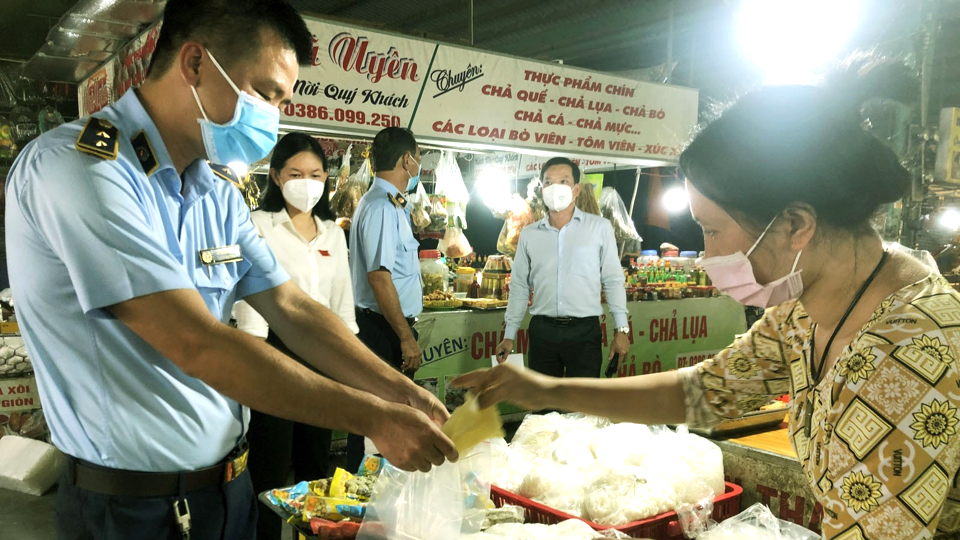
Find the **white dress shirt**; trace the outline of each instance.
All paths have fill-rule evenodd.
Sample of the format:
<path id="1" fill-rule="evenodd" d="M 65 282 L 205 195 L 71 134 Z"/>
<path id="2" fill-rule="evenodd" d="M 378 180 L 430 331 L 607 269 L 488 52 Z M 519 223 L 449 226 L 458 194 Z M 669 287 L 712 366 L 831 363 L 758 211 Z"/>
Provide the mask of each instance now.
<path id="1" fill-rule="evenodd" d="M 359 331 L 355 318 L 355 310 L 345 233 L 332 221 L 322 221 L 314 216 L 318 233 L 312 241 L 308 241 L 297 232 L 286 209 L 275 213 L 260 211 L 251 212 L 251 220 L 275 255 L 280 264 L 291 277 L 292 281 L 315 300 L 335 312 L 356 335 Z M 269 327 L 265 319 L 245 301 L 236 303 L 235 314 L 239 330 L 263 338 L 267 338 Z"/>
<path id="2" fill-rule="evenodd" d="M 512 268 L 509 302 L 505 316 L 505 338 L 514 340 L 527 309 L 531 287 L 533 291 L 532 314 L 554 318 L 561 317 L 591 317 L 603 314 L 601 302 L 601 285 L 606 293 L 608 305 L 616 327 L 623 327 L 629 324 L 624 283 L 625 279 L 612 226 L 607 219 L 575 209 L 573 219 L 560 231 L 550 224 L 549 215 L 542 220 L 523 229 Z"/>

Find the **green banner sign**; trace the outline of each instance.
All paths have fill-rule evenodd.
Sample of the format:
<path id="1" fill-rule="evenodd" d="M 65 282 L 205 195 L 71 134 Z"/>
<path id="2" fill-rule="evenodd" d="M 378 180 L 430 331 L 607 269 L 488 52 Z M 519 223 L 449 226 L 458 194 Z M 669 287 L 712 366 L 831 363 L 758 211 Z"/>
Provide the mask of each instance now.
<path id="1" fill-rule="evenodd" d="M 665 371 L 698 364 L 731 343 L 736 335 L 747 331 L 743 307 L 728 297 L 720 298 L 649 302 L 632 302 L 628 304 L 631 345 L 630 353 L 620 366 L 615 376 L 622 377 Z M 449 381 L 460 375 L 478 369 L 491 367 L 495 349 L 502 339 L 504 310 L 486 311 L 425 312 L 416 325 L 423 354 L 423 363 L 416 375 L 416 382 L 433 392 L 452 409 L 463 402 L 463 392 L 449 387 Z M 601 316 L 604 356 L 601 373 L 605 372 L 614 328 L 612 317 L 607 313 Z M 523 354 L 525 361 L 529 349 L 529 314 L 520 328 L 516 342 L 517 352 Z"/>

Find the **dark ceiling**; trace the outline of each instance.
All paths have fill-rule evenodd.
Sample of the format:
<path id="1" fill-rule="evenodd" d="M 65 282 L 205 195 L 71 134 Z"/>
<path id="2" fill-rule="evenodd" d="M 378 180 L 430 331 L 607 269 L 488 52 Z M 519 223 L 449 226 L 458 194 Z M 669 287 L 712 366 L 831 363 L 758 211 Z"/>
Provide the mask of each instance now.
<path id="1" fill-rule="evenodd" d="M 76 4 L 76 0 L 0 0 L 0 59 L 6 60 L 25 61 L 35 54 L 45 42 L 49 30 L 72 5 Z"/>
<path id="2" fill-rule="evenodd" d="M 474 0 L 473 43 L 476 47 L 502 53 L 550 61 L 561 60 L 567 64 L 608 72 L 635 70 L 664 64 L 671 57 L 677 64 L 672 83 L 697 87 L 706 95 L 722 98 L 740 92 L 758 82 L 758 75 L 743 58 L 736 41 L 736 15 L 740 0 Z M 431 39 L 470 45 L 470 0 L 290 0 L 301 12 Z M 861 0 L 861 21 L 849 48 L 873 47 L 917 61 L 921 4 L 934 6 L 943 13 L 956 17 L 959 0 Z M 27 60 L 41 47 L 49 30 L 75 0 L 0 0 L 0 59 Z M 947 66 L 955 52 L 952 48 L 941 50 L 942 64 Z"/>

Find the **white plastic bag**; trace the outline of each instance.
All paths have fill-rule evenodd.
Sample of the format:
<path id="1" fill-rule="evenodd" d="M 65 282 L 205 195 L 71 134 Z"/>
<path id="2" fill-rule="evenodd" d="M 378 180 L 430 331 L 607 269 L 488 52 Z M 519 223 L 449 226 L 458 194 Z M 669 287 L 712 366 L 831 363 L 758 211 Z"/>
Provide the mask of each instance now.
<path id="1" fill-rule="evenodd" d="M 483 509 L 493 507 L 489 495 L 491 452 L 489 443 L 481 443 L 456 463 L 446 463 L 426 473 L 401 471 L 387 463 L 379 477 L 357 538 L 359 540 L 448 540 L 464 534 L 479 533 L 483 520 Z"/>
<path id="2" fill-rule="evenodd" d="M 473 252 L 473 249 L 462 230 L 462 229 L 454 227 L 448 227 L 445 232 L 444 236 L 438 244 L 438 248 L 444 256 L 449 258 L 458 259 L 466 256 Z"/>
<path id="3" fill-rule="evenodd" d="M 736 516 L 732 517 L 697 536 L 698 540 L 819 540 L 821 536 L 796 524 L 777 519 L 766 505 L 757 503 Z"/>
<path id="4" fill-rule="evenodd" d="M 463 180 L 461 171 L 456 159 L 456 152 L 448 151 L 443 151 L 437 166 L 435 193 L 445 198 L 446 202 L 447 222 L 447 227 L 466 229 L 467 225 L 465 217 L 466 207 L 469 200 L 469 193 Z"/>
<path id="5" fill-rule="evenodd" d="M 612 187 L 606 187 L 602 189 L 599 203 L 601 215 L 611 221 L 614 231 L 616 240 L 618 243 L 630 240 L 638 241 L 642 240 L 637 230 L 624 202 L 616 190 Z"/>

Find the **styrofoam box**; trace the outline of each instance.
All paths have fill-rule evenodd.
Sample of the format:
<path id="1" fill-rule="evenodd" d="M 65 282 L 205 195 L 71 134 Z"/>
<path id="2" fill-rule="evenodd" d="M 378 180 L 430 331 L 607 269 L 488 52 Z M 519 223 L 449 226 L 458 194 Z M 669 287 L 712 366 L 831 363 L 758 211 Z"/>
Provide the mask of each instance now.
<path id="1" fill-rule="evenodd" d="M 18 436 L 8 435 L 0 439 L 0 488 L 7 489 L 38 496 L 42 495 L 55 484 L 62 470 L 66 457 L 55 447 L 47 443 Z"/>

